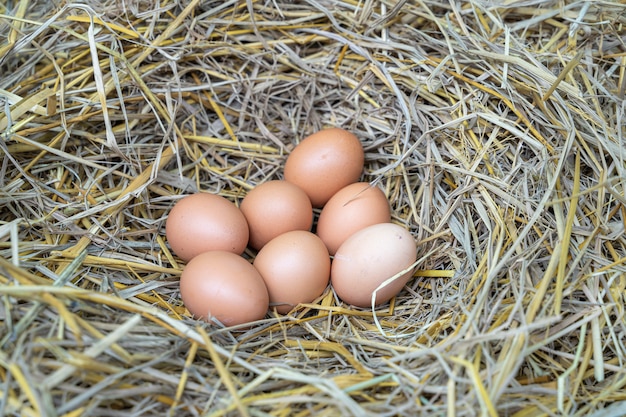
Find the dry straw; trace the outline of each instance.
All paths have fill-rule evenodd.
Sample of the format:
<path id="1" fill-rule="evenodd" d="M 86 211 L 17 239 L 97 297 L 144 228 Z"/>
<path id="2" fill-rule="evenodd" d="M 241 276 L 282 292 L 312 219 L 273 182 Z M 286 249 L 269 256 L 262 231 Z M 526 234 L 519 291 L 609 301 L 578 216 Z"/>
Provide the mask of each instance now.
<path id="1" fill-rule="evenodd" d="M 300 416 L 375 415 L 482 416 L 623 415 L 626 411 L 626 241 L 624 233 L 626 222 L 626 5 L 619 1 L 422 1 L 418 0 L 348 1 L 99 1 L 74 2 L 14 0 L 0 4 L 0 300 L 0 414 L 20 416 Z M 193 320 L 181 304 L 176 284 L 182 265 L 169 250 L 163 234 L 166 213 L 180 196 L 197 191 L 217 193 L 237 202 L 256 184 L 279 177 L 286 154 L 305 136 L 325 126 L 341 126 L 358 134 L 366 150 L 366 180 L 379 183 L 392 202 L 393 221 L 408 227 L 419 242 L 420 258 L 415 276 L 391 304 L 363 311 L 340 303 L 330 289 L 318 300 L 283 317 L 273 314 L 247 328 L 225 328 Z"/>

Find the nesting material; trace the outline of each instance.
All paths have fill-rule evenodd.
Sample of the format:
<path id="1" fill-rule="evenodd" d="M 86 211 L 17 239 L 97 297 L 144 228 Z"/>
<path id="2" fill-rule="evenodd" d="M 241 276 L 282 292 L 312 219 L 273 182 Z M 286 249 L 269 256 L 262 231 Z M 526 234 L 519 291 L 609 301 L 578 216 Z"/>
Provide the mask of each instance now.
<path id="1" fill-rule="evenodd" d="M 270 1 L 52 1 L 14 0 L 0 6 L 0 414 L 28 416 L 235 416 L 326 416 L 347 415 L 510 416 L 623 414 L 626 397 L 625 293 L 626 283 L 626 161 L 626 6 L 621 2 L 515 1 Z M 343 127 L 359 137 L 365 150 L 365 180 L 382 188 L 391 203 L 392 221 L 408 229 L 418 242 L 418 269 L 398 297 L 374 310 L 343 305 L 329 288 L 315 303 L 302 305 L 287 317 L 272 313 L 251 325 L 230 328 L 193 320 L 182 304 L 177 284 L 184 263 L 173 255 L 164 236 L 165 217 L 180 196 L 198 191 L 215 193 L 237 203 L 258 183 L 280 178 L 287 154 L 305 137 L 325 127 Z"/>

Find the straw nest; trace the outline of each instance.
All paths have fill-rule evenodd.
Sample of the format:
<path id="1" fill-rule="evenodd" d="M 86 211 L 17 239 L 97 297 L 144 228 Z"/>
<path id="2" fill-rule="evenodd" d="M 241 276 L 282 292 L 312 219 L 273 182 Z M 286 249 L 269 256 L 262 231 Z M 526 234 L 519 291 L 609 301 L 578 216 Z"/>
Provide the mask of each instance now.
<path id="1" fill-rule="evenodd" d="M 2 135 L 0 253 L 0 414 L 25 416 L 232 415 L 253 416 L 410 415 L 449 416 L 622 415 L 626 405 L 625 334 L 626 238 L 625 156 L 626 126 L 626 7 L 623 2 L 553 1 L 306 1 L 143 1 L 70 2 L 15 0 L 0 5 L 0 131 Z M 419 266 L 414 277 L 395 300 L 373 311 L 343 305 L 329 288 L 320 299 L 285 316 L 273 314 L 247 328 L 226 328 L 193 320 L 181 304 L 176 281 L 183 265 L 171 253 L 164 238 L 164 219 L 179 196 L 198 191 L 217 193 L 237 202 L 256 184 L 281 177 L 285 156 L 305 136 L 326 126 L 341 126 L 358 134 L 366 150 L 366 181 L 379 181 L 392 203 L 393 221 L 408 227 L 419 243 Z"/>

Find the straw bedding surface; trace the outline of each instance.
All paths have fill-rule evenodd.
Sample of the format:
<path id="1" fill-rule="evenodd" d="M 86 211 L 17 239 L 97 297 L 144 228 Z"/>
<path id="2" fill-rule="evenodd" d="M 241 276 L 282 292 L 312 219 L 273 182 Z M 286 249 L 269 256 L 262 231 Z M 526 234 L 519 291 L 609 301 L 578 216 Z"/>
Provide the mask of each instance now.
<path id="1" fill-rule="evenodd" d="M 620 1 L 325 1 L 142 1 L 74 2 L 14 0 L 0 5 L 0 217 L 0 414 L 27 416 L 157 416 L 513 415 L 623 415 L 626 408 L 625 334 L 626 240 L 625 154 L 626 118 L 626 6 Z M 341 126 L 358 134 L 366 150 L 366 181 L 378 182 L 392 202 L 393 221 L 408 228 L 418 241 L 420 263 L 414 277 L 395 300 L 372 311 L 343 305 L 329 288 L 320 299 L 285 316 L 273 314 L 247 328 L 223 328 L 194 320 L 183 308 L 176 284 L 183 264 L 171 254 L 164 237 L 164 219 L 179 196 L 198 191 L 217 193 L 237 202 L 256 184 L 280 177 L 285 156 L 305 136 L 327 126 Z"/>

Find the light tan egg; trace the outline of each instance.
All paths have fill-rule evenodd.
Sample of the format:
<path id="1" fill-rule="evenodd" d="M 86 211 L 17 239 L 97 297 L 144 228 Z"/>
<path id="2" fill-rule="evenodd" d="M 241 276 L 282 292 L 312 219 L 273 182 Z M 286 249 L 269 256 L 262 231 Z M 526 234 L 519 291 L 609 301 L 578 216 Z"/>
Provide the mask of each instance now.
<path id="1" fill-rule="evenodd" d="M 374 306 L 385 303 L 398 294 L 412 276 L 413 269 L 403 272 L 415 263 L 417 255 L 417 249 L 415 240 L 407 230 L 393 223 L 381 223 L 364 228 L 351 236 L 339 247 L 332 261 L 331 274 L 331 284 L 338 297 L 346 303 L 361 307 L 370 307 L 372 303 L 372 296 L 375 292 Z M 387 281 L 397 275 L 394 279 L 383 285 Z"/>

